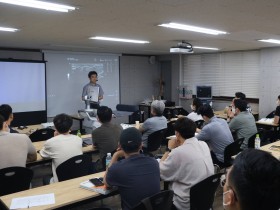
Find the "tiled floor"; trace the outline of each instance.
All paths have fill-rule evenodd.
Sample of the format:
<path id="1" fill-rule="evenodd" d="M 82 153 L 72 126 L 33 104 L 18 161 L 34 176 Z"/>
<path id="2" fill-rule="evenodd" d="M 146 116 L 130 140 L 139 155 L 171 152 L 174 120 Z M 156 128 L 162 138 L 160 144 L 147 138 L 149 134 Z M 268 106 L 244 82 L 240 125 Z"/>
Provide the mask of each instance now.
<path id="1" fill-rule="evenodd" d="M 78 207 L 69 208 L 69 210 L 88 210 L 92 208 L 99 207 L 109 207 L 113 209 L 114 210 L 121 210 L 120 196 L 118 194 L 117 196 L 113 196 L 102 200 L 103 201 L 97 201 L 88 203 Z M 47 165 L 32 167 L 34 171 L 34 177 L 32 183 L 32 187 L 37 187 L 42 185 L 42 177 L 46 175 L 50 175 L 52 174 L 51 169 L 51 165 L 49 164 L 45 164 Z M 214 210 L 223 210 L 222 203 L 222 188 L 219 186 L 217 190 L 213 207 Z M 203 201 L 203 198 L 200 199 Z"/>

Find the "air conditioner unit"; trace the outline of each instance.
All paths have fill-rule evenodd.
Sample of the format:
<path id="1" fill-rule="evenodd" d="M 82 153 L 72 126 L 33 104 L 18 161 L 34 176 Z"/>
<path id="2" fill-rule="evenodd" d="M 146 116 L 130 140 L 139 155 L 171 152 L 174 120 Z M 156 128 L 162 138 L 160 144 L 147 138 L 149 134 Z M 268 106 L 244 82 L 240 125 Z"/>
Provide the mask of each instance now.
<path id="1" fill-rule="evenodd" d="M 171 47 L 170 49 L 170 53 L 186 54 L 193 53 L 193 49 L 191 44 L 187 42 L 183 41 L 179 43 L 178 42 L 177 46 Z"/>

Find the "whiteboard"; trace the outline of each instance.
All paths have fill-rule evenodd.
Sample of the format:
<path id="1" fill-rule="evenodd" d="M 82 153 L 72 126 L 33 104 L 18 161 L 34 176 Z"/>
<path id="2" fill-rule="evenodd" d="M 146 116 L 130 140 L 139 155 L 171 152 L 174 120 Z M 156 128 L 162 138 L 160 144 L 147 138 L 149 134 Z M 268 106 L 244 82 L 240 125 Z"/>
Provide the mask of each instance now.
<path id="1" fill-rule="evenodd" d="M 100 84 L 104 92 L 104 98 L 100 103 L 100 105 L 104 105 L 109 107 L 114 110 L 119 101 L 119 57 L 118 55 L 71 52 L 44 51 L 46 63 L 47 98 L 47 114 L 49 118 L 61 113 L 72 114 L 76 114 L 79 109 L 84 109 L 86 104 L 82 100 L 82 92 L 83 86 L 89 83 L 88 72 L 95 70 L 98 74 L 98 84 Z"/>

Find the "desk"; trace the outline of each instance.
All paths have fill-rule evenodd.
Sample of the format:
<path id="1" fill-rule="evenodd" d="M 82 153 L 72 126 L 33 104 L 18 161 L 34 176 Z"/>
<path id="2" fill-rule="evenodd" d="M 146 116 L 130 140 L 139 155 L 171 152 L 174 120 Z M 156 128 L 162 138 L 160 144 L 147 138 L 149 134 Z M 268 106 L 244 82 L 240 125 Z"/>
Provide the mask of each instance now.
<path id="1" fill-rule="evenodd" d="M 13 129 L 17 131 L 21 134 L 24 134 L 29 135 L 35 131 L 43 128 L 44 127 L 40 124 L 36 124 L 38 125 L 29 125 L 25 127 L 27 128 L 22 129 L 18 129 L 18 127 L 13 127 Z"/>
<path id="2" fill-rule="evenodd" d="M 38 165 L 46 163 L 51 162 L 51 159 L 43 159 L 39 153 L 37 153 L 37 161 L 27 162 L 26 166 L 28 167 L 36 165 Z M 91 145 L 89 145 L 85 147 L 82 147 L 82 150 L 84 154 L 98 153 L 99 151 Z M 34 148 L 35 146 L 36 151 L 41 150 L 43 146 L 46 141 L 40 141 L 36 142 L 33 142 Z M 91 137 L 91 134 L 86 134 L 88 135 L 83 135 L 82 138 L 87 138 Z"/>
<path id="3" fill-rule="evenodd" d="M 280 148 L 280 140 L 277 141 L 266 145 L 265 145 L 261 147 L 261 150 L 271 153 L 273 156 L 279 160 L 280 160 L 280 149 L 279 151 L 271 150 L 270 147 L 274 145 L 277 146 L 279 146 Z"/>
<path id="4" fill-rule="evenodd" d="M 85 201 L 102 199 L 102 198 L 114 195 L 116 194 L 116 192 L 105 196 L 95 192 L 84 189 L 79 187 L 80 183 L 94 177 L 103 177 L 105 172 L 101 172 L 99 173 L 93 174 L 73 179 L 61 182 L 54 183 L 52 184 L 39 187 L 11 194 L 0 197 L 1 204 L 5 209 L 9 209 L 12 199 L 20 197 L 32 196 L 42 194 L 54 193 L 55 197 L 55 204 L 34 207 L 28 208 L 33 210 L 54 209 L 64 207 L 75 204 Z"/>

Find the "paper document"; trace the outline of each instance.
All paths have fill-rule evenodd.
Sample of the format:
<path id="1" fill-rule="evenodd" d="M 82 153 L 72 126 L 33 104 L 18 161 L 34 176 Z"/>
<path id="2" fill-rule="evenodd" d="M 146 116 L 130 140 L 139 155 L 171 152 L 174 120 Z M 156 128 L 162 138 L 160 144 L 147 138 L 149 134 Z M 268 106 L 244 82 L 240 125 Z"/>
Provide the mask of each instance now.
<path id="1" fill-rule="evenodd" d="M 121 123 L 123 124 L 120 124 L 124 130 L 131 127 L 135 127 L 133 125 L 127 124 Z"/>
<path id="2" fill-rule="evenodd" d="M 53 127 L 54 127 L 54 123 L 52 122 L 49 122 L 45 123 L 41 123 L 41 124 L 44 128 Z"/>
<path id="3" fill-rule="evenodd" d="M 30 207 L 46 205 L 53 204 L 55 203 L 55 198 L 54 193 L 49 193 L 51 194 L 46 194 L 31 196 L 25 197 L 13 198 L 11 204 L 10 209 L 31 208 Z"/>
<path id="4" fill-rule="evenodd" d="M 273 124 L 274 120 L 274 118 L 263 118 L 261 119 L 257 122 L 264 123 Z"/>

